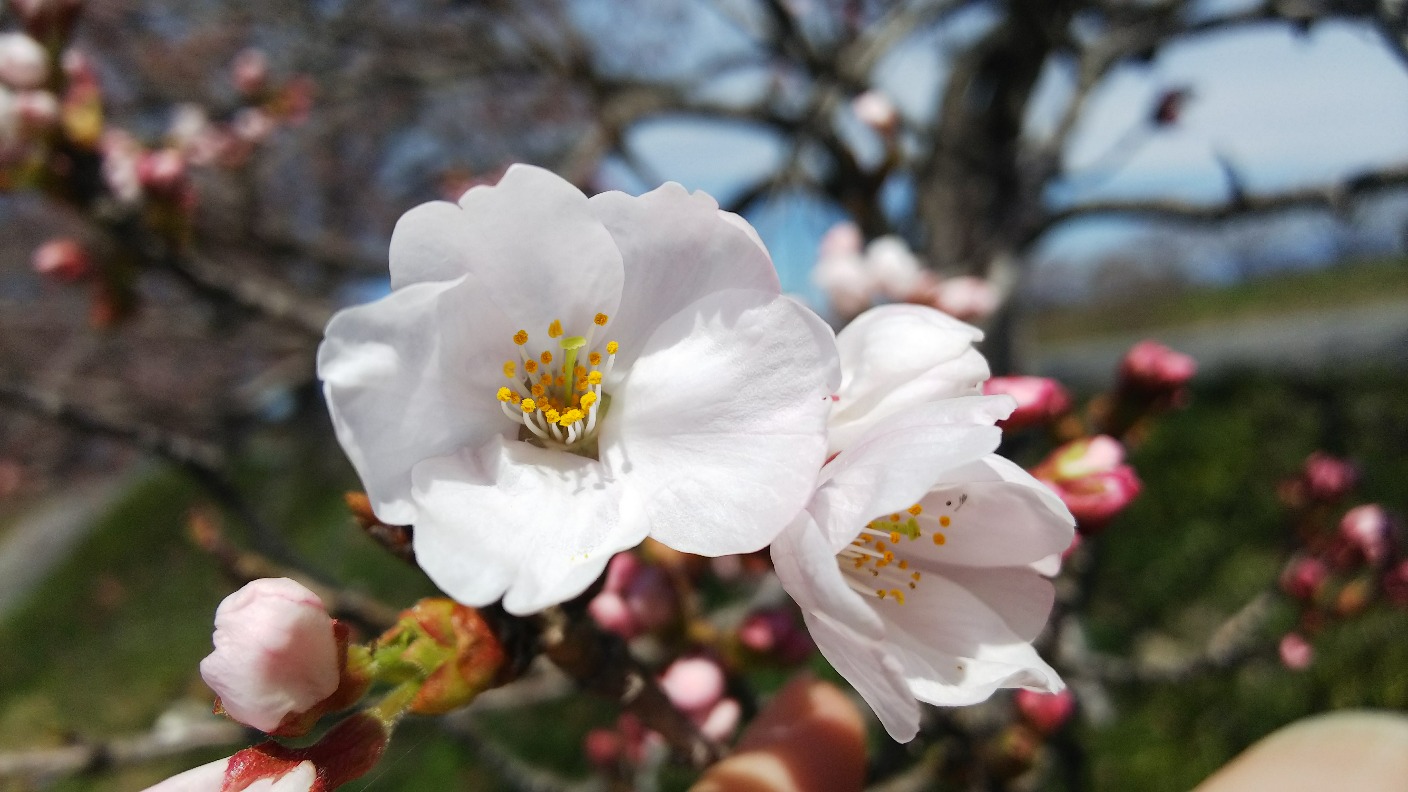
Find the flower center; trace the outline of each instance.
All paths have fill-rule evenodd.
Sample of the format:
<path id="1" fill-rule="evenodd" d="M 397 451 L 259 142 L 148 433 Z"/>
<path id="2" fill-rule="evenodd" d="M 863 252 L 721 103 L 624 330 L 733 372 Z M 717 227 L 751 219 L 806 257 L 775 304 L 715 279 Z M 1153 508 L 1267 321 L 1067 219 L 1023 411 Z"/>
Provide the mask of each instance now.
<path id="1" fill-rule="evenodd" d="M 936 546 L 943 546 L 948 540 L 942 530 L 952 523 L 949 515 L 935 517 L 925 514 L 922 505 L 916 504 L 907 509 L 907 514 L 896 513 L 870 521 L 847 548 L 838 553 L 836 558 L 848 585 L 858 593 L 904 605 L 906 590 L 916 590 L 922 580 L 922 572 L 911 568 L 910 560 L 904 557 L 904 545 L 925 537 Z"/>
<path id="2" fill-rule="evenodd" d="M 612 370 L 619 344 L 609 340 L 599 350 L 593 346 L 596 330 L 606 325 L 610 319 L 603 313 L 596 313 L 592 327 L 585 336 L 565 336 L 561 322 L 555 319 L 547 328 L 548 344 L 531 344 L 527 330 L 519 330 L 512 338 L 519 351 L 519 361 L 509 360 L 503 364 L 503 374 L 512 384 L 498 389 L 497 397 L 505 414 L 523 427 L 519 438 L 545 448 L 561 450 L 595 457 L 598 423 L 609 405 L 610 395 L 603 393 L 603 380 Z"/>

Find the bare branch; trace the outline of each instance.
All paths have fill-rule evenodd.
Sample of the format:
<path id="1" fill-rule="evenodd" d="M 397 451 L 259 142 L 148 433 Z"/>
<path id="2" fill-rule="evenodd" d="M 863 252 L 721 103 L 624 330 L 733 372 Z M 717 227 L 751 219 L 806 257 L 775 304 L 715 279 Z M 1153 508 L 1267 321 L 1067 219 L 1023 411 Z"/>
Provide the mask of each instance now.
<path id="1" fill-rule="evenodd" d="M 150 731 L 135 735 L 75 743 L 59 747 L 0 752 L 0 778 L 43 779 L 49 780 L 88 773 L 115 766 L 138 764 L 206 748 L 240 744 L 249 740 L 249 734 L 245 728 L 234 721 L 222 718 L 206 717 L 198 720 L 183 718 L 178 728 L 165 727 L 160 723 Z"/>

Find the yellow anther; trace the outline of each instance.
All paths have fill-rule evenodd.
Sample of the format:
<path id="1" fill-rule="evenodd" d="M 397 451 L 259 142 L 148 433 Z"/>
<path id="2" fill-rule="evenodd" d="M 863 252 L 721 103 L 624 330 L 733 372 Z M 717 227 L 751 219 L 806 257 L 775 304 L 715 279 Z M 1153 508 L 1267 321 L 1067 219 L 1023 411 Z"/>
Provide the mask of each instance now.
<path id="1" fill-rule="evenodd" d="M 586 378 L 588 385 L 592 385 L 592 386 L 601 384 L 602 380 L 602 374 L 598 371 L 593 371 L 588 373 Z"/>
<path id="2" fill-rule="evenodd" d="M 855 559 L 854 566 L 857 570 L 863 567 L 866 561 L 866 556 L 859 556 Z"/>
<path id="3" fill-rule="evenodd" d="M 946 538 L 944 534 L 940 533 L 934 533 L 933 536 L 933 544 L 941 546 L 946 544 Z"/>
<path id="4" fill-rule="evenodd" d="M 914 582 L 910 582 L 907 586 L 911 589 L 916 589 L 918 585 Z"/>
<path id="5" fill-rule="evenodd" d="M 541 398 L 544 394 L 545 390 L 541 384 L 534 384 L 531 388 L 531 392 L 533 397 L 537 398 Z"/>
<path id="6" fill-rule="evenodd" d="M 506 387 L 498 388 L 497 397 L 500 402 L 506 403 L 511 402 L 514 394 L 512 390 Z"/>
<path id="7" fill-rule="evenodd" d="M 887 595 L 886 591 L 882 589 L 877 589 L 876 592 L 877 596 L 881 599 L 885 599 Z"/>
<path id="8" fill-rule="evenodd" d="M 511 403 L 517 405 L 521 402 L 522 398 L 517 392 L 510 391 L 510 399 Z"/>
<path id="9" fill-rule="evenodd" d="M 894 556 L 893 552 L 885 551 L 884 554 L 884 560 L 887 564 L 894 562 Z"/>
<path id="10" fill-rule="evenodd" d="M 886 545 L 882 542 L 876 542 L 875 549 L 882 552 L 886 550 Z"/>
<path id="11" fill-rule="evenodd" d="M 564 386 L 566 382 L 565 377 L 560 375 L 555 378 L 555 384 L 559 387 Z"/>
<path id="12" fill-rule="evenodd" d="M 596 366 L 600 365 L 601 361 L 601 354 L 598 352 L 591 352 L 588 357 L 591 366 Z"/>
<path id="13" fill-rule="evenodd" d="M 545 365 L 551 364 L 553 358 L 550 351 L 545 350 L 541 353 L 540 358 L 541 362 Z"/>
<path id="14" fill-rule="evenodd" d="M 557 423 L 560 417 L 559 412 L 554 409 L 549 409 L 544 413 L 545 417 L 549 423 Z"/>
<path id="15" fill-rule="evenodd" d="M 951 523 L 951 518 L 946 515 L 940 517 L 939 522 L 941 526 L 945 527 L 949 527 Z"/>
<path id="16" fill-rule="evenodd" d="M 529 336 L 525 330 L 518 330 L 513 337 L 515 344 L 521 346 L 527 343 Z"/>
<path id="17" fill-rule="evenodd" d="M 899 532 L 891 531 L 889 536 L 891 543 L 898 544 L 900 541 L 901 536 Z"/>
<path id="18" fill-rule="evenodd" d="M 918 583 L 922 576 L 920 571 L 914 571 L 911 576 L 914 581 Z"/>
<path id="19" fill-rule="evenodd" d="M 587 372 L 586 368 L 579 365 L 574 367 L 573 373 L 576 378 L 580 378 L 585 377 Z"/>
<path id="20" fill-rule="evenodd" d="M 594 393 L 589 392 L 582 395 L 580 401 L 581 407 L 584 409 L 588 409 L 595 403 L 597 398 Z"/>
<path id="21" fill-rule="evenodd" d="M 614 341 L 609 341 L 606 346 L 606 351 L 608 355 L 612 355 L 616 354 L 619 348 L 618 342 Z"/>
<path id="22" fill-rule="evenodd" d="M 594 323 L 598 326 L 604 326 L 609 322 L 609 317 L 603 313 L 597 313 L 594 318 Z"/>
<path id="23" fill-rule="evenodd" d="M 889 515 L 889 520 L 892 522 L 900 522 L 900 515 L 897 513 Z"/>
<path id="24" fill-rule="evenodd" d="M 536 404 L 532 398 L 526 398 L 521 401 L 520 408 L 524 413 L 533 413 L 536 409 Z"/>
<path id="25" fill-rule="evenodd" d="M 587 381 L 585 377 L 580 377 L 574 382 L 574 387 L 576 391 L 585 391 L 588 386 Z"/>
<path id="26" fill-rule="evenodd" d="M 527 373 L 531 374 L 536 372 L 538 368 L 538 362 L 532 358 L 524 362 L 524 368 Z"/>
<path id="27" fill-rule="evenodd" d="M 904 594 L 901 590 L 897 589 L 891 589 L 890 593 L 895 600 L 900 604 L 903 605 L 905 601 Z"/>
<path id="28" fill-rule="evenodd" d="M 563 329 L 560 320 L 555 319 L 551 323 L 548 330 L 548 333 L 551 338 L 557 338 L 563 335 Z"/>
<path id="29" fill-rule="evenodd" d="M 872 537 L 868 534 L 864 534 L 859 537 L 859 541 L 862 543 L 868 543 L 872 541 Z"/>
<path id="30" fill-rule="evenodd" d="M 907 560 L 901 560 L 898 565 L 899 569 L 903 570 L 908 569 L 909 564 Z"/>
<path id="31" fill-rule="evenodd" d="M 916 504 L 909 507 L 908 511 L 911 515 L 916 516 L 920 515 L 923 510 L 921 504 Z"/>
<path id="32" fill-rule="evenodd" d="M 516 364 L 512 361 L 506 361 L 503 365 L 503 372 L 506 377 L 511 378 L 515 378 L 516 374 Z"/>

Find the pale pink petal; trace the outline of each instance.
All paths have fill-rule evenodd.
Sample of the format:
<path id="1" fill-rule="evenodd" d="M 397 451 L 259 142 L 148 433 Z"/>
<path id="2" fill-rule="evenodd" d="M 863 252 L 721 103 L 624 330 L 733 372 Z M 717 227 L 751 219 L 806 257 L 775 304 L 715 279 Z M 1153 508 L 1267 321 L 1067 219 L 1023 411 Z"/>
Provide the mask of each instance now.
<path id="1" fill-rule="evenodd" d="M 186 771 L 147 788 L 144 792 L 221 792 L 224 784 L 224 778 L 229 762 L 229 756 Z"/>
<path id="2" fill-rule="evenodd" d="M 821 613 L 872 640 L 882 640 L 884 628 L 878 615 L 846 582 L 829 542 L 809 514 L 804 512 L 795 518 L 772 544 L 770 549 L 775 570 L 785 589 L 803 610 Z"/>
<path id="3" fill-rule="evenodd" d="M 469 450 L 421 462 L 414 469 L 414 495 L 420 517 L 413 539 L 418 563 L 443 591 L 465 604 L 483 606 L 502 596 L 505 609 L 514 614 L 528 614 L 578 595 L 599 576 L 614 553 L 640 543 L 645 533 L 627 527 L 620 513 L 631 508 L 599 462 L 579 456 L 546 450 L 522 442 L 493 439 L 477 452 Z"/>
<path id="4" fill-rule="evenodd" d="M 612 401 L 600 435 L 601 457 L 644 508 L 651 536 L 677 550 L 711 556 L 755 551 L 767 545 L 808 500 L 825 456 L 825 421 L 837 375 L 831 333 L 815 315 L 791 301 L 758 291 L 728 290 L 716 292 L 688 306 L 658 327 L 625 377 L 611 392 Z"/>
<path id="5" fill-rule="evenodd" d="M 618 192 L 602 193 L 590 199 L 589 206 L 610 233 L 622 257 L 624 276 L 620 307 L 605 329 L 606 335 L 624 343 L 617 357 L 617 366 L 628 366 L 642 352 L 638 344 L 651 336 L 655 329 L 696 300 L 724 289 L 751 289 L 776 295 L 781 292 L 776 273 L 768 254 L 754 235 L 746 232 L 741 218 L 721 212 L 713 198 L 702 192 L 689 193 L 677 183 L 668 183 L 637 198 Z"/>
<path id="6" fill-rule="evenodd" d="M 503 414 L 494 393 L 505 384 L 501 363 L 519 354 L 510 337 L 515 330 L 484 296 L 481 286 L 468 276 L 455 281 L 408 285 L 375 302 L 337 312 L 318 351 L 317 367 L 338 439 L 360 476 L 377 516 L 391 524 L 410 524 L 418 519 L 410 498 L 411 466 L 424 459 L 452 452 L 462 446 L 477 446 L 496 434 L 516 437 L 517 425 Z"/>
<path id="7" fill-rule="evenodd" d="M 1074 532 L 1074 521 L 1053 511 L 1036 488 L 1005 482 L 972 482 L 951 484 L 947 482 L 930 491 L 920 502 L 926 519 L 946 518 L 947 525 L 937 527 L 947 540 L 941 547 L 929 542 L 916 542 L 927 557 L 943 563 L 982 567 L 1009 567 L 1035 563 L 1046 557 L 1059 554 L 1069 546 Z"/>

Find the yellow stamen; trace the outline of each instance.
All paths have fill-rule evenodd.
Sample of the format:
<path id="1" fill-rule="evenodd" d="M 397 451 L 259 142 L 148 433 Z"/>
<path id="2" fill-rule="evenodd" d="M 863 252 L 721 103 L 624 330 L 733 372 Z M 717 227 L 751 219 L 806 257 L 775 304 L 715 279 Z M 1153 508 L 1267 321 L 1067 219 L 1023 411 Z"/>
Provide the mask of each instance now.
<path id="1" fill-rule="evenodd" d="M 949 527 L 951 523 L 951 518 L 946 515 L 940 517 L 939 522 L 941 526 L 945 527 Z"/>
<path id="2" fill-rule="evenodd" d="M 946 543 L 946 538 L 943 534 L 939 533 L 935 533 L 933 536 L 933 544 L 941 546 Z"/>
<path id="3" fill-rule="evenodd" d="M 908 510 L 911 515 L 918 516 L 922 513 L 923 510 L 921 504 L 916 504 L 911 506 Z"/>
<path id="4" fill-rule="evenodd" d="M 591 352 L 589 355 L 589 359 L 590 365 L 595 366 L 600 365 L 601 361 L 601 354 L 598 352 Z"/>
<path id="5" fill-rule="evenodd" d="M 580 401 L 581 407 L 585 409 L 589 408 L 595 403 L 597 398 L 595 393 L 589 392 L 582 395 Z"/>
<path id="6" fill-rule="evenodd" d="M 548 333 L 551 338 L 557 338 L 563 335 L 563 329 L 560 320 L 555 319 L 551 323 L 548 330 Z"/>
<path id="7" fill-rule="evenodd" d="M 899 569 L 903 570 L 908 569 L 908 560 L 901 560 L 898 565 Z"/>
<path id="8" fill-rule="evenodd" d="M 521 346 L 527 343 L 529 336 L 525 330 L 519 330 L 513 337 L 515 344 Z"/>
<path id="9" fill-rule="evenodd" d="M 544 395 L 545 390 L 541 384 L 534 384 L 531 388 L 531 392 L 534 398 L 540 398 Z"/>
<path id="10" fill-rule="evenodd" d="M 598 326 L 604 326 L 609 322 L 609 317 L 603 313 L 597 313 L 594 318 L 594 323 Z"/>
<path id="11" fill-rule="evenodd" d="M 560 417 L 558 411 L 554 409 L 548 409 L 545 413 L 545 417 L 549 423 L 557 423 Z"/>
<path id="12" fill-rule="evenodd" d="M 891 543 L 898 544 L 900 541 L 901 536 L 899 532 L 892 531 L 889 535 Z"/>
<path id="13" fill-rule="evenodd" d="M 606 351 L 608 355 L 614 355 L 618 351 L 619 347 L 618 342 L 614 341 L 609 341 L 606 346 Z"/>
<path id="14" fill-rule="evenodd" d="M 550 351 L 546 350 L 541 353 L 540 358 L 541 362 L 545 365 L 551 364 L 553 357 Z"/>
<path id="15" fill-rule="evenodd" d="M 892 522 L 900 522 L 900 514 L 896 513 L 889 516 L 889 520 Z"/>
<path id="16" fill-rule="evenodd" d="M 597 371 L 593 371 L 588 373 L 586 378 L 588 385 L 597 385 L 601 384 L 602 380 L 601 372 Z"/>
<path id="17" fill-rule="evenodd" d="M 506 361 L 503 366 L 503 372 L 506 377 L 511 378 L 515 378 L 516 374 L 516 364 L 512 361 Z"/>
<path id="18" fill-rule="evenodd" d="M 531 359 L 524 362 L 524 368 L 527 373 L 532 374 L 536 372 L 538 368 L 538 361 Z"/>
<path id="19" fill-rule="evenodd" d="M 891 589 L 890 593 L 898 603 L 902 605 L 905 603 L 905 599 L 904 595 L 902 591 L 898 589 Z"/>
<path id="20" fill-rule="evenodd" d="M 506 387 L 498 388 L 497 397 L 500 402 L 507 403 L 512 401 L 513 391 Z"/>
<path id="21" fill-rule="evenodd" d="M 533 413 L 536 409 L 536 404 L 532 398 L 526 398 L 521 401 L 520 408 L 524 413 Z"/>

